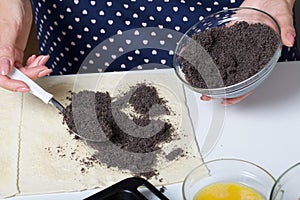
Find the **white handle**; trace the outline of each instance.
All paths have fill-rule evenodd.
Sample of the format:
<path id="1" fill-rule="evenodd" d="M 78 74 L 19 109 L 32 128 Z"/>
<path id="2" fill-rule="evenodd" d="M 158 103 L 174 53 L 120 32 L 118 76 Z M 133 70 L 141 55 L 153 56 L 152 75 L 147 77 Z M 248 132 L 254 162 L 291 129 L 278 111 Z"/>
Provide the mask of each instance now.
<path id="1" fill-rule="evenodd" d="M 52 100 L 53 95 L 47 92 L 43 89 L 36 83 L 20 71 L 16 68 L 14 67 L 11 74 L 7 76 L 9 76 L 12 79 L 19 80 L 25 82 L 29 87 L 31 93 L 42 100 L 44 103 L 48 104 L 50 100 L 51 98 Z"/>

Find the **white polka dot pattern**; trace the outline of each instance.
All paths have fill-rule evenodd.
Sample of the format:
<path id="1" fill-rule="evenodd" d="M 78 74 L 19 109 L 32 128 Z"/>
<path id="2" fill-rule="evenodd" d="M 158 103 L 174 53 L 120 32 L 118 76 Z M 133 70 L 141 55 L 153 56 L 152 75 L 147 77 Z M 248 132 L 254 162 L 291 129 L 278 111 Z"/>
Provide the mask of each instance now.
<path id="1" fill-rule="evenodd" d="M 180 37 L 187 29 L 198 21 L 203 19 L 206 15 L 224 8 L 240 6 L 241 0 L 217 0 L 215 1 L 193 0 L 186 1 L 182 0 L 126 0 L 122 1 L 114 0 L 60 0 L 54 2 L 50 0 L 32 0 L 33 5 L 34 17 L 37 27 L 37 36 L 39 40 L 40 48 L 41 53 L 50 55 L 50 59 L 47 64 L 54 70 L 53 74 L 60 74 L 77 73 L 81 65 L 80 72 L 95 72 L 137 69 L 144 69 L 144 66 L 150 66 L 151 63 L 157 63 L 160 65 L 172 66 L 172 57 L 174 53 L 175 46 Z M 93 52 L 91 58 L 84 62 L 90 56 L 90 52 Z"/>

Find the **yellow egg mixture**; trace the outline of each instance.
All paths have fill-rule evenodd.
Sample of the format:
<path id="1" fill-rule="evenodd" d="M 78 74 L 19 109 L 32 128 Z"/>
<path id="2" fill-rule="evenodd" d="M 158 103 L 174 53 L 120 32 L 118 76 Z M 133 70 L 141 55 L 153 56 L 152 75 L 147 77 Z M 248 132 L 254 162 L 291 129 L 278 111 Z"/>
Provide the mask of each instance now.
<path id="1" fill-rule="evenodd" d="M 264 200 L 266 199 L 253 189 L 241 184 L 233 183 L 216 183 L 206 187 L 198 192 L 194 198 L 194 200 Z"/>

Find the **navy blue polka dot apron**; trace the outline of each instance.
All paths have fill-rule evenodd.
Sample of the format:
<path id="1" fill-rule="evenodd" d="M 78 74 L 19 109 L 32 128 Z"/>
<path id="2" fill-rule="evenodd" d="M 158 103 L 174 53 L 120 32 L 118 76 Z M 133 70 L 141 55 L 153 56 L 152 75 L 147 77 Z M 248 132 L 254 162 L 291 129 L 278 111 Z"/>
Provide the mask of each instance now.
<path id="1" fill-rule="evenodd" d="M 40 50 L 41 54 L 47 54 L 51 57 L 46 65 L 53 70 L 53 75 L 62 74 L 89 73 L 108 71 L 122 71 L 134 69 L 141 69 L 167 67 L 172 67 L 174 50 L 179 38 L 193 25 L 204 17 L 214 12 L 233 7 L 237 7 L 241 4 L 242 0 L 218 0 L 214 1 L 184 0 L 97 0 L 33 0 L 32 2 Z M 289 55 L 288 59 L 291 60 L 299 57 L 294 48 L 291 48 L 282 50 Z M 282 58 L 283 61 L 288 58 Z"/>

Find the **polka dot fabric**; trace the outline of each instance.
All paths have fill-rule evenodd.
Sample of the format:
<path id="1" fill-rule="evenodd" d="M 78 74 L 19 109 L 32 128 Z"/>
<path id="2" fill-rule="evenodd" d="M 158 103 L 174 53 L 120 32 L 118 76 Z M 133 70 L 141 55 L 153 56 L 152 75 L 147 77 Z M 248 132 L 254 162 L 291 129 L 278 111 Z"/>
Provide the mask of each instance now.
<path id="1" fill-rule="evenodd" d="M 163 67 L 172 67 L 172 61 L 175 47 L 181 35 L 190 27 L 198 21 L 209 14 L 223 9 L 240 6 L 241 0 L 198 1 L 192 0 L 126 0 L 122 1 L 116 0 L 103 0 L 99 1 L 93 0 L 33 0 L 32 3 L 41 54 L 50 54 L 50 59 L 47 64 L 53 71 L 52 75 L 61 74 L 67 74 L 109 71 L 122 71 L 134 69 L 139 69 Z"/>
<path id="2" fill-rule="evenodd" d="M 239 6 L 239 2 L 231 1 L 195 1 L 191 0 L 187 1 L 172 0 L 128 0 L 122 1 L 114 0 L 108 1 L 103 0 L 99 1 L 89 0 L 61 0 L 57 1 L 47 0 L 32 0 L 41 54 L 50 54 L 50 59 L 47 64 L 53 69 L 53 74 L 62 74 L 77 73 L 86 56 L 95 48 L 100 44 L 116 35 L 120 36 L 126 32 L 134 29 L 154 27 L 161 29 L 168 29 L 183 33 L 191 26 L 200 19 L 211 13 L 229 7 L 235 7 Z M 157 33 L 153 32 L 151 37 L 142 40 L 143 45 L 139 45 L 129 53 L 127 49 L 132 49 L 130 46 L 135 44 L 137 39 L 143 36 L 132 30 L 132 35 L 127 34 L 120 38 L 121 42 L 111 40 L 107 45 L 97 48 L 100 52 L 95 52 L 94 60 L 89 61 L 88 66 L 82 66 L 81 72 L 116 71 L 129 70 L 136 67 L 141 70 L 145 64 L 156 63 L 167 66 L 172 66 L 172 59 L 174 47 L 179 38 L 168 36 L 164 39 L 156 37 Z M 160 41 L 161 48 L 155 49 L 147 47 L 158 41 Z M 118 47 L 118 53 L 124 53 L 117 57 L 113 57 L 117 52 L 110 50 Z M 118 46 L 120 42 L 123 46 Z M 114 60 L 109 61 L 109 58 Z"/>

